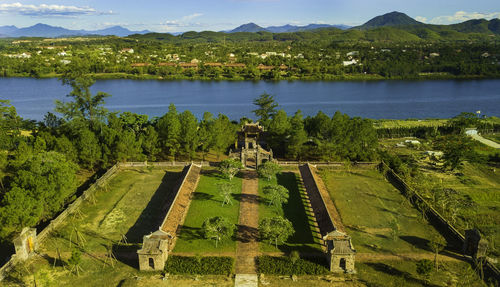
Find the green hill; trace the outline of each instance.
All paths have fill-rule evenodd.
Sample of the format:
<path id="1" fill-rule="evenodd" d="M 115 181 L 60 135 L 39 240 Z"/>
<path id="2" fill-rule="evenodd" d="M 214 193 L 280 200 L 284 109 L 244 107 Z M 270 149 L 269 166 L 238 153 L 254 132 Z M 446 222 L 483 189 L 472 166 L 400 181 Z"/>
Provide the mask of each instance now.
<path id="1" fill-rule="evenodd" d="M 369 29 L 388 26 L 398 26 L 417 25 L 421 25 L 424 23 L 419 22 L 403 13 L 398 12 L 394 11 L 395 12 L 388 13 L 374 18 L 362 25 L 355 28 L 364 30 Z"/>

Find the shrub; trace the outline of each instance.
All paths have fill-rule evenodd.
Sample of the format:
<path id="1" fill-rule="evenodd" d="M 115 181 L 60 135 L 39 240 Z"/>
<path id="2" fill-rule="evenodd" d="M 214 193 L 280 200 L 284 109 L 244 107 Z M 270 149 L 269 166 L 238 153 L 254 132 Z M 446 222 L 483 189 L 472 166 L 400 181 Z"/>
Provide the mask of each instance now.
<path id="1" fill-rule="evenodd" d="M 316 258 L 311 258 L 307 260 L 302 258 L 283 257 L 263 256 L 259 256 L 257 259 L 257 264 L 258 272 L 266 274 L 287 275 L 321 275 L 330 273 L 326 267 L 327 263 L 324 259 Z"/>
<path id="2" fill-rule="evenodd" d="M 230 257 L 195 257 L 177 256 L 171 255 L 168 259 L 165 266 L 165 271 L 171 274 L 186 274 L 209 275 L 228 275 L 232 273 L 234 263 L 234 259 Z"/>

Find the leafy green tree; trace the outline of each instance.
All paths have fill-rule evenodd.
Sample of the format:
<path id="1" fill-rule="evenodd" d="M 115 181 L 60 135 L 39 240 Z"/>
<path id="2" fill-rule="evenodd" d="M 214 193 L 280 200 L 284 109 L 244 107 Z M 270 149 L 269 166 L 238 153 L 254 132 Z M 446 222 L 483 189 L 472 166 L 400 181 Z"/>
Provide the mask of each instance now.
<path id="1" fill-rule="evenodd" d="M 226 204 L 231 204 L 232 206 L 232 195 L 235 193 L 236 189 L 235 185 L 227 182 L 223 182 L 223 183 L 218 184 L 218 187 L 219 193 L 223 200 L 222 205 L 223 206 Z"/>
<path id="2" fill-rule="evenodd" d="M 84 119 L 92 123 L 102 121 L 105 117 L 108 111 L 103 106 L 105 103 L 104 99 L 111 96 L 107 93 L 99 92 L 95 95 L 92 95 L 90 88 L 95 82 L 93 79 L 82 74 L 67 74 L 61 78 L 63 84 L 71 86 L 74 89 L 66 96 L 73 99 L 73 101 L 67 102 L 56 100 L 56 106 L 55 111 L 62 114 L 66 120 L 77 119 Z"/>
<path id="3" fill-rule="evenodd" d="M 56 138 L 54 148 L 54 150 L 65 155 L 67 159 L 75 163 L 79 162 L 78 161 L 78 154 L 76 149 L 72 142 L 64 135 L 60 135 L 62 136 Z"/>
<path id="4" fill-rule="evenodd" d="M 449 169 L 454 170 L 460 167 L 461 163 L 466 159 L 472 157 L 473 152 L 472 141 L 470 138 L 464 135 L 451 135 L 443 138 L 440 145 L 443 151 L 444 167 Z"/>
<path id="5" fill-rule="evenodd" d="M 142 149 L 147 158 L 147 159 L 152 161 L 156 160 L 156 156 L 160 151 L 159 146 L 158 148 L 159 141 L 159 137 L 158 133 L 155 129 L 154 127 L 150 125 L 145 128 L 144 132 L 140 134 L 140 140 L 142 144 Z"/>
<path id="6" fill-rule="evenodd" d="M 131 130 L 136 134 L 138 134 L 145 126 L 148 122 L 148 116 L 146 115 L 141 115 L 134 113 L 128 112 L 124 112 L 120 114 L 119 119 L 121 120 L 124 127 Z"/>
<path id="7" fill-rule="evenodd" d="M 211 132 L 213 136 L 211 145 L 217 153 L 218 157 L 227 150 L 229 146 L 235 142 L 236 136 L 236 126 L 231 122 L 227 116 L 219 114 L 213 123 L 211 127 Z"/>
<path id="8" fill-rule="evenodd" d="M 275 103 L 274 96 L 265 93 L 254 99 L 253 104 L 259 107 L 255 110 L 253 110 L 253 111 L 258 118 L 259 116 L 259 121 L 263 126 L 268 127 L 269 126 L 269 122 L 272 117 L 276 112 L 276 107 L 279 105 Z"/>
<path id="9" fill-rule="evenodd" d="M 220 241 L 233 235 L 235 229 L 235 225 L 230 222 L 226 218 L 218 216 L 208 218 L 203 222 L 202 229 L 204 233 L 205 238 L 210 239 L 214 239 L 216 248 Z"/>
<path id="10" fill-rule="evenodd" d="M 294 231 L 292 223 L 288 220 L 280 216 L 266 218 L 259 223 L 259 229 L 262 239 L 267 240 L 274 243 L 277 249 L 278 243 L 284 243 L 289 237 L 293 235 L 295 231 Z"/>
<path id="11" fill-rule="evenodd" d="M 15 144 L 15 139 L 20 136 L 21 125 L 22 119 L 17 114 L 17 112 L 14 106 L 10 105 L 10 102 L 6 100 L 0 100 L 0 148 L 9 150 L 13 148 Z"/>
<path id="12" fill-rule="evenodd" d="M 287 152 L 290 157 L 297 159 L 299 159 L 302 154 L 303 145 L 307 140 L 307 135 L 304 129 L 303 118 L 302 113 L 299 109 L 295 114 L 290 120 L 291 128 L 290 132 L 290 136 L 287 143 Z"/>
<path id="13" fill-rule="evenodd" d="M 434 265 L 436 270 L 438 270 L 438 255 L 446 246 L 446 241 L 443 237 L 439 235 L 434 235 L 428 243 L 428 245 L 430 248 L 434 253 Z"/>
<path id="14" fill-rule="evenodd" d="M 31 196 L 37 199 L 39 205 L 43 206 L 43 215 L 45 218 L 50 216 L 61 209 L 68 197 L 76 191 L 77 182 L 75 174 L 77 169 L 75 164 L 67 160 L 65 156 L 52 150 L 51 152 L 45 152 L 35 155 L 24 164 L 14 180 L 13 185 L 29 191 Z"/>
<path id="15" fill-rule="evenodd" d="M 160 138 L 163 144 L 163 147 L 168 151 L 169 155 L 175 158 L 179 151 L 180 147 L 181 124 L 179 120 L 178 112 L 174 104 L 170 104 L 168 111 L 163 117 L 158 120 L 158 127 Z"/>
<path id="16" fill-rule="evenodd" d="M 192 159 L 197 148 L 199 144 L 197 129 L 198 131 L 198 122 L 195 116 L 191 112 L 187 110 L 181 113 L 179 117 L 181 126 L 180 139 L 181 149 L 185 155 Z"/>
<path id="17" fill-rule="evenodd" d="M 0 238 L 5 238 L 13 232 L 17 232 L 21 231 L 23 227 L 36 225 L 43 214 L 43 205 L 39 204 L 38 199 L 34 197 L 30 191 L 14 185 L 4 196 L 1 202 L 0 209 L 0 222 L 2 226 L 0 230 Z"/>
<path id="18" fill-rule="evenodd" d="M 240 161 L 233 159 L 226 159 L 222 161 L 219 164 L 218 168 L 222 175 L 230 180 L 239 172 L 242 167 L 243 169 L 243 167 Z"/>
<path id="19" fill-rule="evenodd" d="M 200 123 L 200 127 L 198 131 L 199 146 L 202 153 L 202 157 L 204 161 L 205 160 L 205 156 L 207 152 L 209 152 L 211 147 L 212 147 L 214 142 L 213 137 L 214 139 L 213 131 L 214 119 L 212 114 L 208 112 L 203 113 L 203 118 Z"/>
<path id="20" fill-rule="evenodd" d="M 100 160 L 102 154 L 101 147 L 97 138 L 91 130 L 85 128 L 80 131 L 76 143 L 76 147 L 78 151 L 79 160 L 83 167 L 93 169 Z"/>
<path id="21" fill-rule="evenodd" d="M 257 170 L 258 173 L 260 177 L 266 178 L 269 181 L 274 176 L 281 170 L 280 166 L 276 163 L 275 162 L 267 161 L 259 166 Z"/>
<path id="22" fill-rule="evenodd" d="M 145 159 L 145 157 L 142 153 L 142 144 L 140 140 L 137 140 L 134 132 L 130 130 L 126 130 L 119 134 L 116 140 L 116 144 L 115 148 L 116 158 L 119 161 L 123 161 L 136 160 L 141 161 Z"/>
<path id="23" fill-rule="evenodd" d="M 268 141 L 273 150 L 278 154 L 283 155 L 285 154 L 285 150 L 287 138 L 290 134 L 291 126 L 290 122 L 286 113 L 284 110 L 279 110 L 272 118 L 269 125 L 268 130 Z"/>
<path id="24" fill-rule="evenodd" d="M 276 207 L 280 206 L 284 203 L 288 203 L 289 192 L 284 186 L 278 185 L 269 185 L 264 187 L 264 193 L 268 195 L 269 197 L 269 205 L 273 205 Z"/>

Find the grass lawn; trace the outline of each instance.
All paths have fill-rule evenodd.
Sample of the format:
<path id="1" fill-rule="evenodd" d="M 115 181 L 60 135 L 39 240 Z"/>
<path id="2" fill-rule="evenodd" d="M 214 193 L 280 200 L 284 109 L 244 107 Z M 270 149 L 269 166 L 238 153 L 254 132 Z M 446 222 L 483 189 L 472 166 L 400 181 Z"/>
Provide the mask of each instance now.
<path id="1" fill-rule="evenodd" d="M 12 272 L 14 278 L 1 283 L 11 282 L 13 286 L 20 285 L 22 281 L 33 282 L 32 272 L 36 273 L 36 278 L 38 286 L 116 286 L 123 280 L 139 273 L 137 266 L 137 257 L 135 253 L 139 248 L 142 241 L 142 236 L 157 229 L 162 216 L 161 208 L 166 196 L 172 189 L 180 176 L 181 168 L 148 170 L 144 168 L 120 170 L 117 175 L 111 179 L 107 186 L 107 190 L 99 190 L 95 197 L 95 204 L 89 201 L 81 205 L 79 214 L 67 218 L 66 222 L 53 232 L 39 248 L 41 257 L 37 256 L 26 262 L 25 266 L 18 266 L 17 272 Z M 76 248 L 76 235 L 75 228 L 84 239 L 84 244 L 78 247 L 82 252 L 82 259 L 81 266 L 83 270 L 79 277 L 71 274 L 66 263 L 71 254 L 71 250 Z M 107 248 L 112 246 L 115 251 L 115 255 L 118 259 L 113 267 L 106 263 Z M 115 245 L 125 234 L 131 246 L 124 249 Z M 64 262 L 57 261 L 54 268 L 54 258 L 58 258 L 58 251 Z M 70 249 L 70 238 L 73 242 Z"/>
<path id="2" fill-rule="evenodd" d="M 278 248 L 267 242 L 260 242 L 260 250 L 264 252 L 270 252 L 298 250 L 300 252 L 322 252 L 317 238 L 319 235 L 315 232 L 313 227 L 314 221 L 314 216 L 309 207 L 306 207 L 305 192 L 301 183 L 299 173 L 291 171 L 282 171 L 269 181 L 265 179 L 259 179 L 259 196 L 260 200 L 259 209 L 259 222 L 267 217 L 273 217 L 279 215 L 284 217 L 292 222 L 295 233 L 282 245 L 278 245 Z M 269 206 L 269 200 L 267 195 L 263 192 L 265 186 L 280 184 L 289 190 L 289 198 L 287 203 L 279 207 Z"/>
<path id="3" fill-rule="evenodd" d="M 205 253 L 232 252 L 236 252 L 236 241 L 234 236 L 219 243 L 217 248 L 213 240 L 205 239 L 202 232 L 202 224 L 206 218 L 217 216 L 223 216 L 236 225 L 238 223 L 239 213 L 241 186 L 242 180 L 238 177 L 234 177 L 231 182 L 235 185 L 232 204 L 221 206 L 223 200 L 219 193 L 217 183 L 228 182 L 228 180 L 221 177 L 218 172 L 212 169 L 203 169 L 201 177 L 197 188 L 195 192 L 187 215 L 173 252 L 186 252 L 203 255 Z"/>
<path id="4" fill-rule="evenodd" d="M 339 212 L 348 233 L 352 238 L 353 244 L 357 252 L 368 253 L 417 253 L 428 252 L 427 241 L 438 232 L 426 222 L 422 217 L 391 184 L 387 182 L 377 170 L 371 169 L 354 169 L 349 172 L 336 169 L 321 169 L 320 174 Z M 400 225 L 395 240 L 391 233 L 390 222 L 395 221 Z"/>
<path id="5" fill-rule="evenodd" d="M 358 281 L 364 283 L 368 286 L 426 286 L 426 280 L 416 272 L 416 261 L 380 261 L 378 262 L 366 262 L 362 263 L 356 262 L 357 275 Z M 433 270 L 430 276 L 430 283 L 428 286 L 486 286 L 474 272 L 469 264 L 464 262 L 442 262 L 438 271 Z"/>

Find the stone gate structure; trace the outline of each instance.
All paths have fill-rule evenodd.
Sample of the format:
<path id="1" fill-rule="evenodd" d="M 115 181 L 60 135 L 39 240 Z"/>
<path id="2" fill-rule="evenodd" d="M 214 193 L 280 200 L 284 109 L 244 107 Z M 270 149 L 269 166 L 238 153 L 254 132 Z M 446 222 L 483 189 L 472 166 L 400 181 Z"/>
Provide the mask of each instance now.
<path id="1" fill-rule="evenodd" d="M 273 155 L 272 150 L 268 151 L 262 147 L 266 145 L 263 135 L 264 133 L 264 128 L 257 123 L 246 123 L 238 133 L 238 138 L 234 145 L 234 149 L 230 151 L 229 158 L 239 159 L 243 165 L 247 167 L 256 168 L 265 161 L 273 161 Z"/>
<path id="2" fill-rule="evenodd" d="M 159 270 L 163 270 L 169 253 L 175 246 L 177 232 L 179 226 L 183 224 L 186 215 L 191 201 L 191 194 L 196 188 L 200 177 L 201 165 L 190 164 L 184 172 L 183 179 L 179 187 L 175 190 L 173 199 L 166 204 L 168 209 L 166 215 L 157 231 L 143 237 L 143 244 L 141 249 L 137 251 L 139 263 L 139 269 L 142 271 Z"/>
<path id="3" fill-rule="evenodd" d="M 304 183 L 305 188 L 311 203 L 314 213 L 326 250 L 327 259 L 330 265 L 330 271 L 338 273 L 356 273 L 354 268 L 355 262 L 355 250 L 352 244 L 351 239 L 346 233 L 337 210 L 329 195 L 327 190 L 322 181 L 315 173 L 314 169 L 309 163 L 298 167 Z"/>

